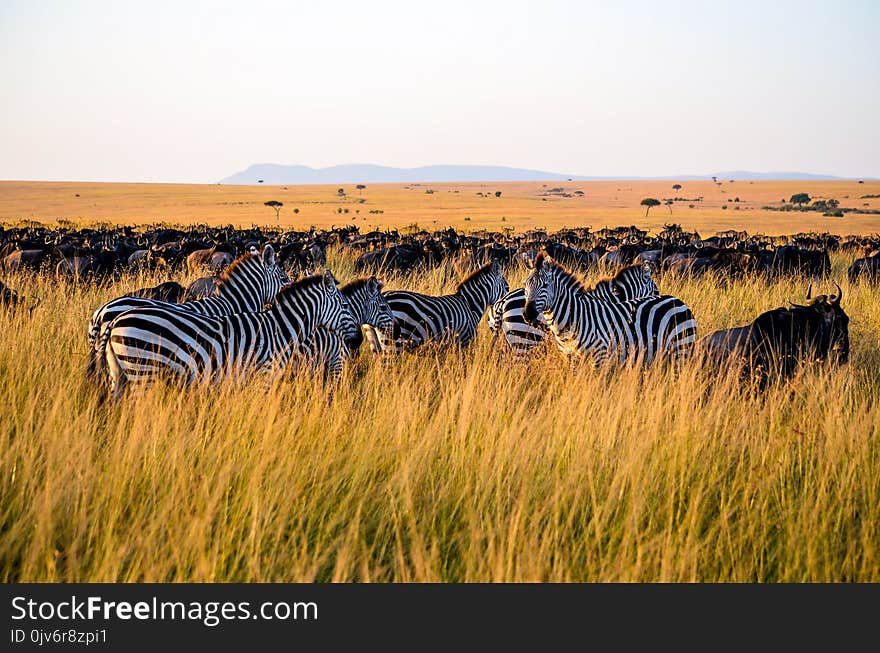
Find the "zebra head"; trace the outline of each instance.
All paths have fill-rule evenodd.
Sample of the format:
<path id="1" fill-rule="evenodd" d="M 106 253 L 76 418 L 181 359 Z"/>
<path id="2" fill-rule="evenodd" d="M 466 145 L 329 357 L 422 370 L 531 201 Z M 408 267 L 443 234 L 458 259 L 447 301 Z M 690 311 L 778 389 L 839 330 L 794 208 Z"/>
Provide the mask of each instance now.
<path id="1" fill-rule="evenodd" d="M 358 279 L 347 284 L 340 289 L 342 293 L 349 301 L 354 318 L 358 325 L 368 325 L 382 330 L 391 329 L 394 320 L 391 308 L 381 291 L 384 283 L 374 276 L 363 279 Z"/>
<path id="2" fill-rule="evenodd" d="M 272 246 L 267 244 L 261 253 L 247 253 L 237 259 L 222 272 L 217 282 L 217 294 L 231 302 L 239 312 L 258 310 L 270 303 L 282 288 L 290 284 L 290 279 L 279 265 Z"/>
<path id="3" fill-rule="evenodd" d="M 610 281 L 611 293 L 620 301 L 628 301 L 639 298 L 658 296 L 659 290 L 653 278 L 650 265 L 646 262 L 621 269 Z"/>
<path id="4" fill-rule="evenodd" d="M 267 244 L 259 255 L 261 261 L 263 265 L 265 276 L 266 294 L 268 297 L 266 304 L 273 299 L 282 288 L 290 285 L 291 280 L 279 263 L 272 246 Z"/>
<path id="5" fill-rule="evenodd" d="M 560 269 L 553 259 L 541 251 L 535 259 L 524 285 L 525 295 L 524 318 L 531 325 L 538 326 L 540 316 L 546 311 L 550 310 L 554 303 L 558 288 L 557 276 L 556 272 Z"/>
<path id="6" fill-rule="evenodd" d="M 330 270 L 324 270 L 321 286 L 323 293 L 323 301 L 319 302 L 317 307 L 318 311 L 317 320 L 318 324 L 338 332 L 345 339 L 352 339 L 360 335 L 360 327 L 350 300 L 339 290 L 335 277 Z"/>

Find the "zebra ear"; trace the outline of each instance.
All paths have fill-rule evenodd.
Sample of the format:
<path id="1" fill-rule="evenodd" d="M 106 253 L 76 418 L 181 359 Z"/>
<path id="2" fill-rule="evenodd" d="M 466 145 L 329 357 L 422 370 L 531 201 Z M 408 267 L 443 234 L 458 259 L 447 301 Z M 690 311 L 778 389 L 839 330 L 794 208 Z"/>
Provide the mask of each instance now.
<path id="1" fill-rule="evenodd" d="M 323 283 L 326 291 L 331 292 L 336 288 L 336 280 L 334 276 L 331 271 L 327 268 L 322 275 Z"/>
<path id="2" fill-rule="evenodd" d="M 367 286 L 370 293 L 376 293 L 381 292 L 382 282 L 375 277 L 376 276 L 372 276 L 368 279 Z"/>
<path id="3" fill-rule="evenodd" d="M 273 247 L 268 243 L 264 248 L 261 256 L 263 264 L 267 267 L 273 265 L 275 262 L 275 256 Z"/>

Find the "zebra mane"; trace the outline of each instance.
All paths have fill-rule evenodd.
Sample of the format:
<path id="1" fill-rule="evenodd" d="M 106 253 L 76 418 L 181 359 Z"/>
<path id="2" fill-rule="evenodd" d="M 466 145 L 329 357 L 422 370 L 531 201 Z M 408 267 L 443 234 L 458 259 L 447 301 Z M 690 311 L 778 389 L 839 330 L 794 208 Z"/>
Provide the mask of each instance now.
<path id="1" fill-rule="evenodd" d="M 248 252 L 236 259 L 220 274 L 215 283 L 215 284 L 218 289 L 230 282 L 237 273 L 237 268 L 242 267 L 252 259 L 258 259 L 260 255 L 255 253 Z"/>
<path id="2" fill-rule="evenodd" d="M 554 260 L 542 250 L 537 256 L 534 263 L 534 268 L 537 269 L 548 266 L 555 271 L 557 277 L 561 279 L 565 285 L 569 287 L 577 294 L 586 294 L 591 290 L 586 287 L 583 282 L 579 279 L 571 272 L 566 269 L 560 264 Z"/>
<path id="3" fill-rule="evenodd" d="M 493 267 L 496 263 L 492 262 L 485 265 L 473 272 L 462 281 L 458 286 L 456 290 L 459 291 L 464 286 L 473 281 L 486 276 L 491 273 Z"/>

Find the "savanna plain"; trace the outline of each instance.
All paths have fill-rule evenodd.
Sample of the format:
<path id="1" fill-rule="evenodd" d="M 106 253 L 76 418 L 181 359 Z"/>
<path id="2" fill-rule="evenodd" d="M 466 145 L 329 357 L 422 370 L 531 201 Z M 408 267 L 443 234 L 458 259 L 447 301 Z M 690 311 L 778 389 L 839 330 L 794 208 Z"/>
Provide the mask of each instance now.
<path id="1" fill-rule="evenodd" d="M 834 253 L 828 279 L 744 277 L 740 279 L 657 277 L 661 293 L 679 296 L 692 308 L 701 333 L 746 323 L 763 311 L 804 299 L 808 285 L 829 294 L 839 282 L 850 323 L 851 357 L 846 366 L 806 365 L 793 379 L 764 388 L 741 382 L 737 372 L 694 359 L 683 365 L 596 371 L 584 366 L 572 370 L 551 348 L 525 365 L 515 365 L 484 324 L 469 349 L 434 348 L 379 364 L 363 350 L 332 393 L 311 378 L 288 378 L 267 394 L 260 384 L 185 391 L 163 386 L 115 404 L 105 403 L 85 376 L 87 319 L 96 306 L 129 290 L 168 279 L 157 274 L 128 275 L 108 286 L 62 283 L 52 274 L 5 274 L 3 282 L 42 301 L 33 311 L 0 311 L 0 578 L 5 582 L 281 581 L 448 582 L 501 581 L 880 582 L 880 291 L 875 284 L 846 280 L 853 253 Z M 656 182 L 550 183 L 571 192 L 547 196 L 543 184 L 380 186 L 363 189 L 254 187 L 0 183 L 0 217 L 6 226 L 23 221 L 138 224 L 165 222 L 276 226 L 297 230 L 357 222 L 361 229 L 418 224 L 425 228 L 483 229 L 636 225 L 654 230 L 671 221 L 707 236 L 724 229 L 783 234 L 809 230 L 864 234 L 880 232 L 880 216 L 848 214 L 843 218 L 762 210 L 797 191 L 838 199 L 842 205 L 878 207 L 879 182 L 735 182 L 686 182 L 678 194 L 704 200 L 654 207 L 646 218 L 640 197 L 675 197 Z M 386 286 L 435 294 L 452 291 L 460 277 L 447 265 L 410 274 L 386 274 Z M 330 248 L 327 265 L 341 282 L 354 278 L 353 255 Z M 513 265 L 504 271 L 512 288 L 521 285 L 528 270 Z M 262 203 L 274 199 L 285 203 L 280 218 Z"/>

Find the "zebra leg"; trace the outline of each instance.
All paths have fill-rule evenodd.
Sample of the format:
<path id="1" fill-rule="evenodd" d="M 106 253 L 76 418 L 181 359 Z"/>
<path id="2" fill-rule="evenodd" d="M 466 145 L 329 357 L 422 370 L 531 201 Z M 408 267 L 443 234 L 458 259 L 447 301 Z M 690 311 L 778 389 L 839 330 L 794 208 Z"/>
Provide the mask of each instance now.
<path id="1" fill-rule="evenodd" d="M 105 367 L 110 396 L 114 403 L 119 401 L 123 395 L 128 384 L 128 378 L 118 359 L 113 351 L 112 343 L 107 342 L 104 349 Z"/>

